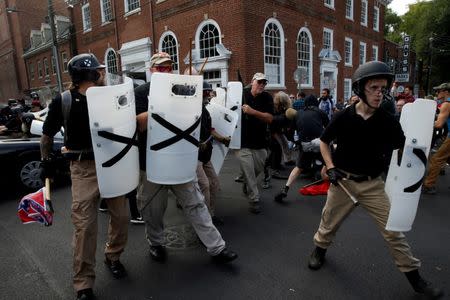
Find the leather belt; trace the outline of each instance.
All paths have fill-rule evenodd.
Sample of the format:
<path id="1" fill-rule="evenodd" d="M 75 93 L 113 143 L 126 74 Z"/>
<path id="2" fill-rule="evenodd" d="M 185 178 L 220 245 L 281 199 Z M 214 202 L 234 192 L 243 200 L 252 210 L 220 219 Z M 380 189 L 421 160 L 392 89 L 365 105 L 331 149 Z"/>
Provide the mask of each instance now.
<path id="1" fill-rule="evenodd" d="M 341 170 L 344 175 L 347 175 L 343 178 L 357 182 L 362 182 L 372 180 L 376 178 L 377 176 L 360 175 L 352 174 Z"/>

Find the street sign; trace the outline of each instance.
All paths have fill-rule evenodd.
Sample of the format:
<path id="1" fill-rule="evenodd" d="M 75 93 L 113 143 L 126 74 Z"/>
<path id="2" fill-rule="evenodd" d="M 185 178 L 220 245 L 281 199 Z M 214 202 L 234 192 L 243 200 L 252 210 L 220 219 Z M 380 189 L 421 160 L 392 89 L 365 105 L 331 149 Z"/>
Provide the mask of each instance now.
<path id="1" fill-rule="evenodd" d="M 395 77 L 395 81 L 400 82 L 409 82 L 409 74 L 396 74 Z"/>

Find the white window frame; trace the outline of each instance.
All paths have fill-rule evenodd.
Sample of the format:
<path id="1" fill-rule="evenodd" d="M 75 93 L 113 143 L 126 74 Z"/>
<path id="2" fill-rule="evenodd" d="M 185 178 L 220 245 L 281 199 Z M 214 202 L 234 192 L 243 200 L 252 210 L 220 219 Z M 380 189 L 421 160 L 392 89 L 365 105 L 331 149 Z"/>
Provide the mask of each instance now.
<path id="1" fill-rule="evenodd" d="M 268 80 L 267 88 L 285 88 L 285 37 L 283 28 L 281 24 L 277 19 L 273 18 L 269 18 L 265 23 L 262 36 L 263 36 L 263 47 L 264 69 L 264 73 L 267 75 L 272 74 L 269 71 L 269 65 L 266 61 L 266 38 L 265 33 L 267 28 L 270 24 L 275 24 L 278 28 L 280 41 L 279 74 L 280 81 L 274 83 L 273 80 Z"/>
<path id="2" fill-rule="evenodd" d="M 313 75 L 312 77 L 313 71 L 313 44 L 312 35 L 309 29 L 305 27 L 301 27 L 298 33 L 296 42 L 297 46 L 297 66 L 300 67 L 298 58 L 299 52 L 299 42 L 298 44 L 299 38 L 301 33 L 305 33 L 308 37 L 309 41 L 309 60 L 308 77 L 307 75 L 308 81 L 305 83 L 301 84 L 302 89 L 303 88 L 312 88 L 313 86 Z"/>
<path id="3" fill-rule="evenodd" d="M 346 18 L 353 21 L 354 19 L 354 0 L 346 0 L 345 4 Z M 347 2 L 350 2 L 350 15 L 347 14 Z"/>
<path id="4" fill-rule="evenodd" d="M 330 8 L 330 9 L 334 9 L 335 7 L 335 5 L 334 0 L 324 0 L 324 6 Z"/>
<path id="5" fill-rule="evenodd" d="M 332 50 L 333 50 L 334 45 L 333 44 L 333 30 L 325 27 L 324 26 L 323 30 L 322 45 L 324 49 L 327 49 L 325 46 L 325 33 L 329 33 L 330 35 L 330 47 L 329 49 Z"/>
<path id="6" fill-rule="evenodd" d="M 104 59 L 106 65 L 106 69 L 107 73 L 118 74 L 119 74 L 120 71 L 119 66 L 118 56 L 116 51 L 112 48 L 110 47 L 106 49 Z M 111 52 L 113 52 L 115 57 L 114 56 L 116 72 L 110 72 L 109 69 L 111 68 L 110 64 L 110 60 L 108 60 L 108 54 Z"/>
<path id="7" fill-rule="evenodd" d="M 88 32 L 92 30 L 92 26 L 90 9 L 90 5 L 91 4 L 87 3 L 83 5 L 81 9 L 82 15 L 83 26 L 83 30 L 84 32 Z M 90 15 L 86 16 L 87 12 Z"/>
<path id="8" fill-rule="evenodd" d="M 352 82 L 351 78 L 344 78 L 343 93 L 344 91 L 344 102 L 347 102 L 349 100 L 353 93 L 352 92 Z M 346 84 L 347 84 L 349 89 L 348 90 L 348 95 L 346 95 Z"/>
<path id="9" fill-rule="evenodd" d="M 201 56 L 200 41 L 200 34 L 201 34 L 204 27 L 208 25 L 212 25 L 217 28 L 218 33 L 219 41 L 216 45 L 222 43 L 222 35 L 221 30 L 219 25 L 216 21 L 212 19 L 208 19 L 200 23 L 197 29 L 195 37 L 195 43 L 197 51 L 198 57 L 201 59 L 206 59 L 206 56 L 204 57 Z M 210 56 L 208 57 L 213 57 L 218 56 L 218 54 L 214 56 Z M 217 49 L 213 50 L 217 52 Z"/>
<path id="10" fill-rule="evenodd" d="M 379 49 L 377 45 L 373 45 L 372 48 L 372 60 L 374 61 L 378 61 L 379 59 Z"/>
<path id="11" fill-rule="evenodd" d="M 166 52 L 170 55 L 173 62 L 173 73 L 178 74 L 180 73 L 179 54 L 179 47 L 178 40 L 174 32 L 172 31 L 165 31 L 160 37 L 159 41 L 159 45 L 158 48 L 160 52 Z M 170 36 L 174 39 L 175 47 L 173 47 L 176 53 L 172 53 L 165 51 L 167 49 L 163 49 L 163 45 L 165 38 Z"/>
<path id="12" fill-rule="evenodd" d="M 39 60 L 37 62 L 38 78 L 42 78 L 43 76 L 42 62 L 43 61 Z"/>
<path id="13" fill-rule="evenodd" d="M 129 16 L 130 15 L 141 11 L 141 9 L 140 0 L 124 0 L 124 8 L 125 16 Z M 129 10 L 129 7 L 130 1 L 136 1 L 138 5 L 137 8 L 135 8 L 131 10 Z"/>
<path id="14" fill-rule="evenodd" d="M 353 64 L 353 42 L 352 38 L 346 37 L 345 36 L 344 49 L 344 58 L 345 66 L 347 66 L 351 67 Z M 350 44 L 349 60 L 347 62 L 347 55 L 346 46 L 346 42 L 349 42 Z"/>
<path id="15" fill-rule="evenodd" d="M 101 20 L 103 25 L 104 24 L 110 23 L 113 17 L 112 12 L 112 5 L 111 0 L 100 0 L 101 16 Z M 106 19 L 105 8 L 105 4 L 108 3 L 109 5 L 109 19 Z"/>
<path id="16" fill-rule="evenodd" d="M 63 67 L 63 72 L 66 73 L 68 72 L 68 59 L 67 54 L 64 50 L 62 53 L 61 51 L 61 60 Z"/>
<path id="17" fill-rule="evenodd" d="M 368 1 L 366 0 L 361 0 L 361 25 L 367 27 L 368 21 Z"/>
<path id="18" fill-rule="evenodd" d="M 360 42 L 359 55 L 359 65 L 364 64 L 367 60 L 367 44 L 364 42 Z M 364 49 L 363 56 L 361 56 L 361 50 Z"/>
<path id="19" fill-rule="evenodd" d="M 378 32 L 379 30 L 379 25 L 380 11 L 379 7 L 375 6 L 374 7 L 374 13 L 373 26 L 373 30 Z"/>

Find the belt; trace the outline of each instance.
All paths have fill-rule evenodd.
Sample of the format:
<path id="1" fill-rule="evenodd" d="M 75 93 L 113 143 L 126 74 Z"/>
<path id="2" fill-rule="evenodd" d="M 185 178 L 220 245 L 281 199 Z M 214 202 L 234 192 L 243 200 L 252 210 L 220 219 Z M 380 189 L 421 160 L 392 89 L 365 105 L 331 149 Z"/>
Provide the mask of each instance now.
<path id="1" fill-rule="evenodd" d="M 69 160 L 75 161 L 90 160 L 94 160 L 94 153 L 92 152 L 85 152 L 81 151 L 83 152 L 67 152 L 63 153 L 63 157 Z"/>
<path id="2" fill-rule="evenodd" d="M 341 170 L 344 175 L 345 175 L 344 178 L 357 182 L 362 182 L 372 180 L 379 176 L 358 175 L 349 173 Z"/>

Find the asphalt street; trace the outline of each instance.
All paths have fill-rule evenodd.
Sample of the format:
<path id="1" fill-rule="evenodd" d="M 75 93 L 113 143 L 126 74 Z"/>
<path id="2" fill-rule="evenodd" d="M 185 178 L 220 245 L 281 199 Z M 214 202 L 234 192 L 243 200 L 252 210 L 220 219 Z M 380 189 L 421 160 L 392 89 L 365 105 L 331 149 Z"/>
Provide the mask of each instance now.
<path id="1" fill-rule="evenodd" d="M 103 250 L 107 230 L 108 214 L 99 212 L 99 226 L 95 293 L 99 299 L 425 299 L 413 292 L 406 279 L 396 268 L 386 246 L 373 221 L 361 208 L 357 208 L 342 226 L 332 246 L 328 250 L 326 263 L 320 271 L 312 271 L 307 268 L 308 258 L 313 248 L 312 238 L 319 223 L 321 210 L 325 202 L 325 196 L 300 196 L 297 191 L 299 186 L 309 183 L 309 179 L 300 179 L 291 189 L 285 206 L 272 201 L 284 181 L 272 179 L 272 188 L 262 191 L 263 211 L 260 215 L 251 215 L 240 184 L 233 181 L 239 167 L 236 158 L 229 154 L 220 175 L 222 187 L 217 203 L 216 214 L 224 219 L 225 225 L 218 227 L 228 246 L 239 254 L 239 259 L 228 265 L 218 265 L 212 262 L 206 251 L 196 239 L 181 212 L 171 199 L 166 217 L 169 261 L 159 264 L 150 258 L 143 225 L 129 225 L 129 242 L 121 260 L 127 269 L 129 277 L 115 281 L 103 263 Z M 71 285 L 72 261 L 70 206 L 70 186 L 55 187 L 53 198 L 56 213 L 53 226 L 45 227 L 36 224 L 22 225 L 16 214 L 18 201 L 26 192 L 3 187 L 0 203 L 0 299 L 74 299 L 75 295 Z M 421 274 L 428 280 L 445 289 L 447 300 L 450 290 L 450 167 L 447 174 L 439 178 L 438 195 L 422 195 L 413 230 L 406 234 L 415 256 L 422 260 Z"/>

